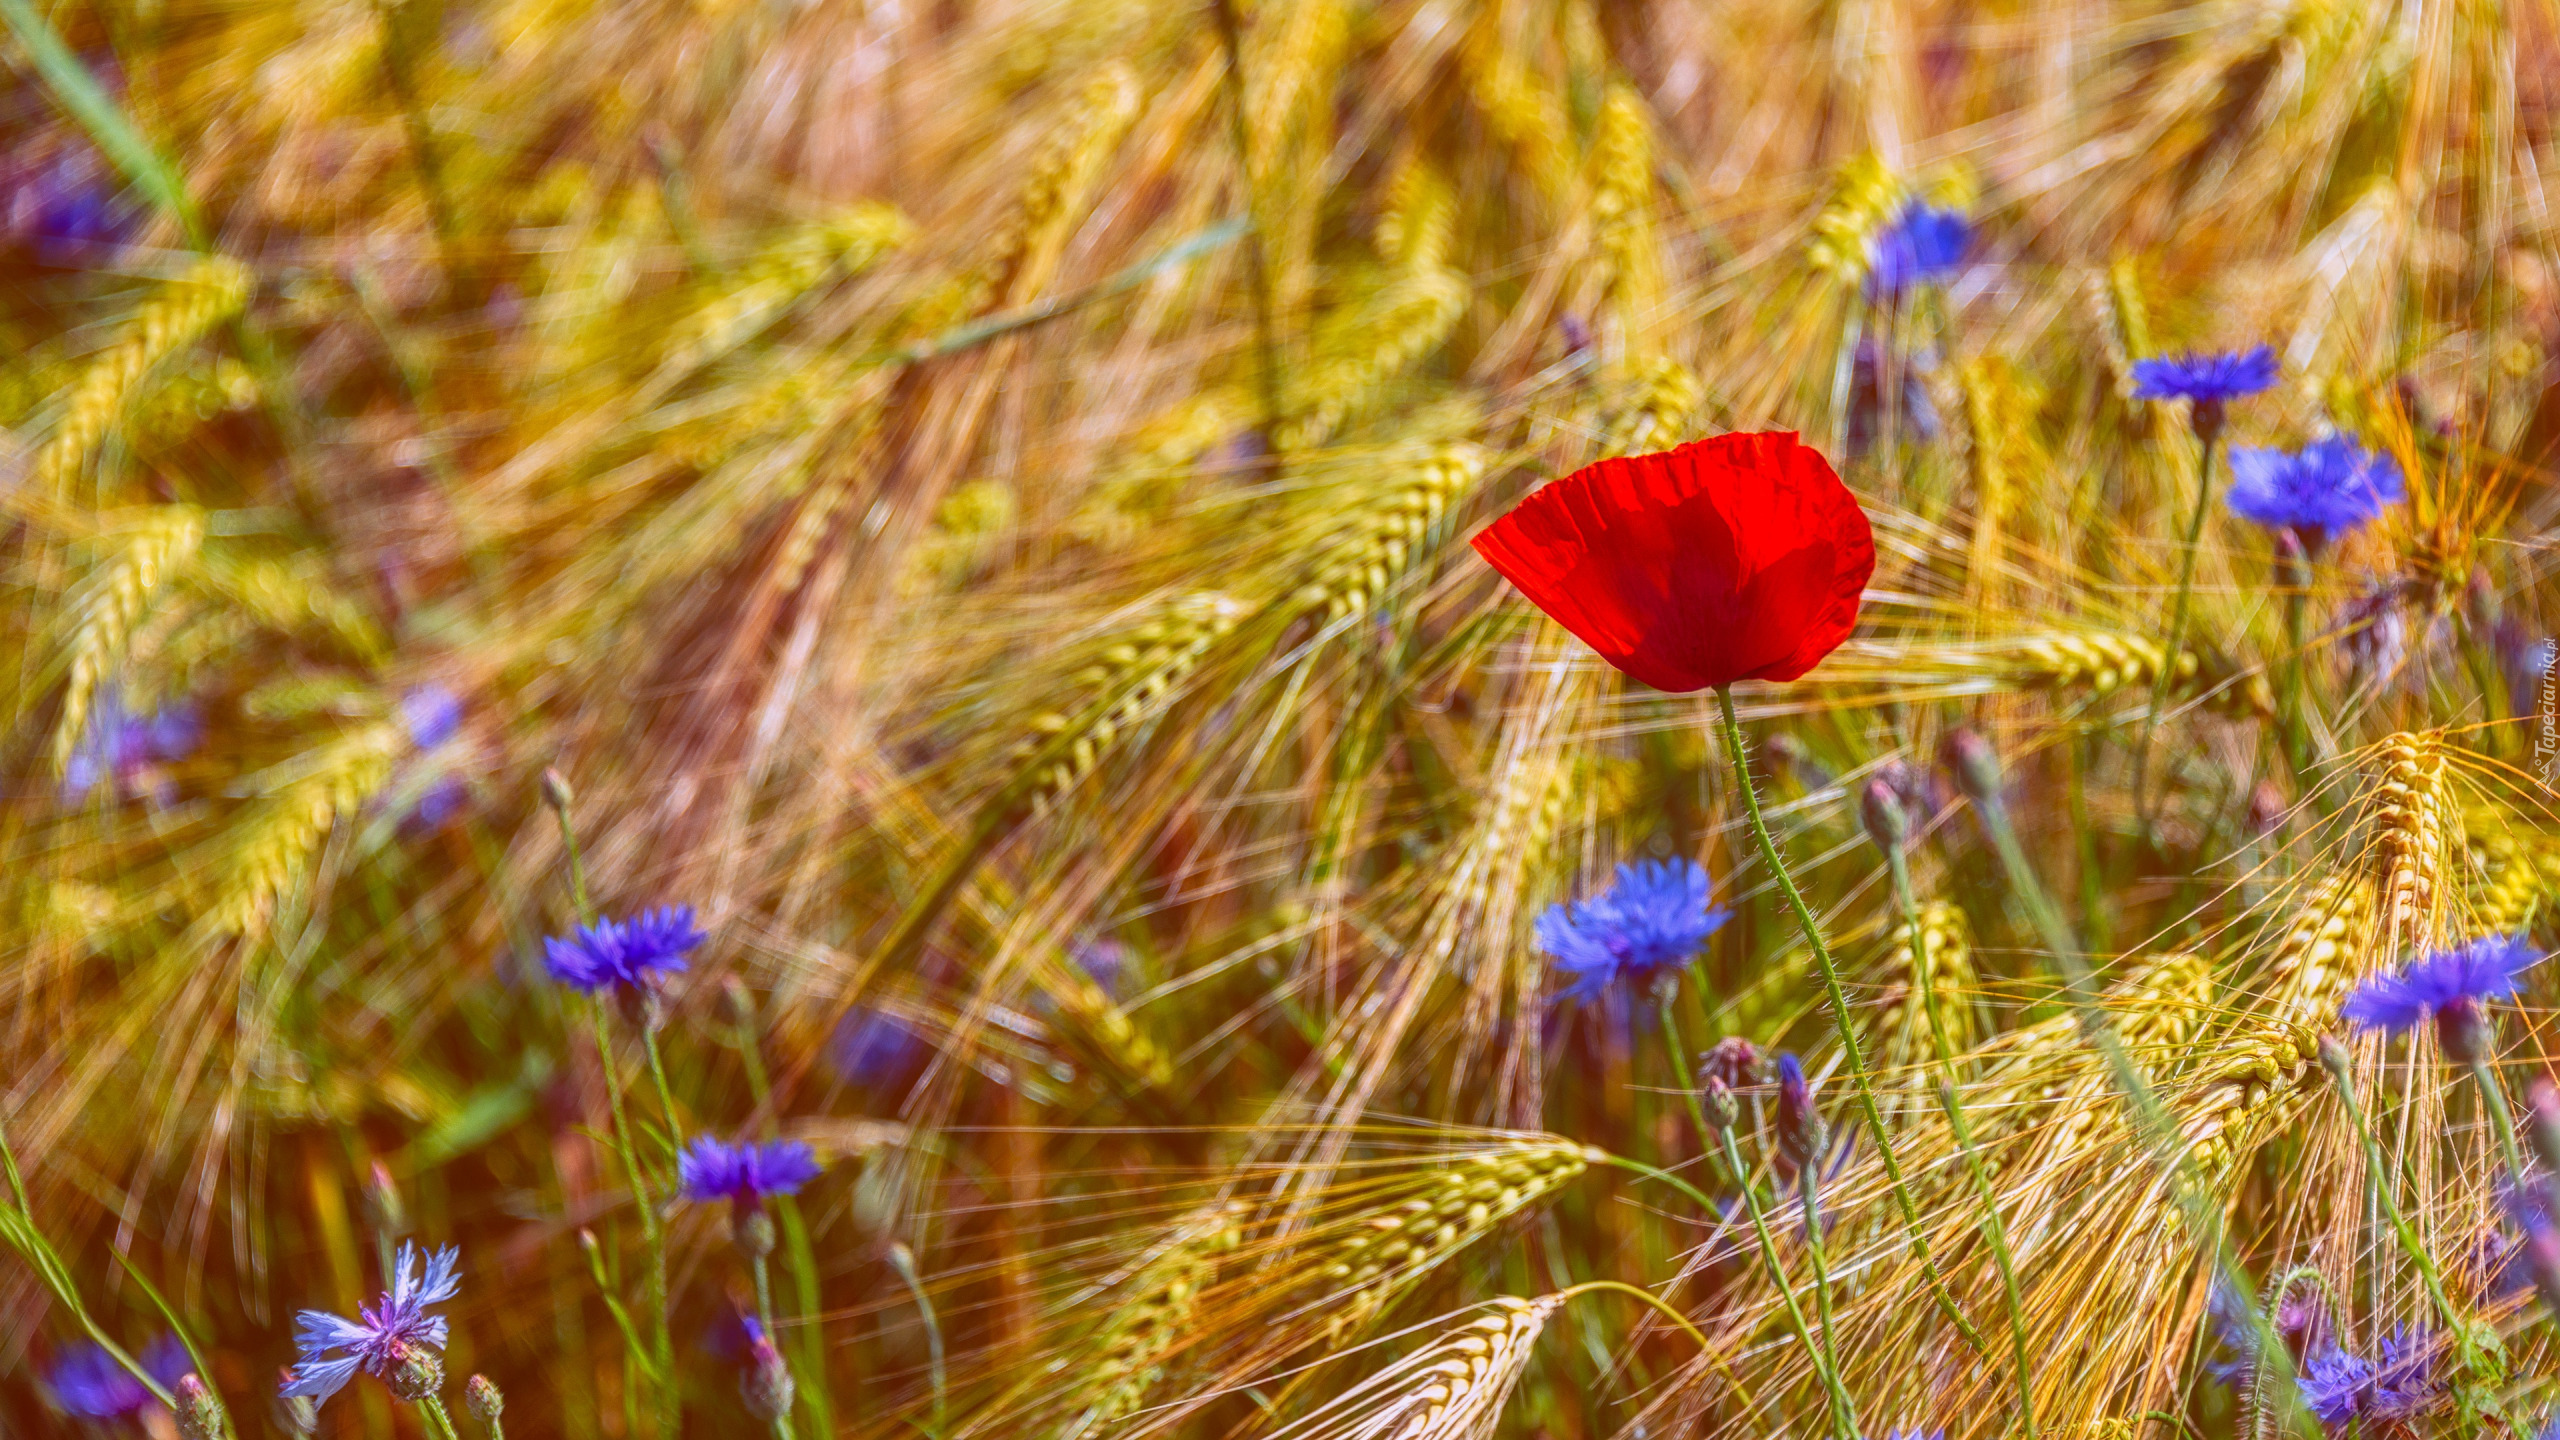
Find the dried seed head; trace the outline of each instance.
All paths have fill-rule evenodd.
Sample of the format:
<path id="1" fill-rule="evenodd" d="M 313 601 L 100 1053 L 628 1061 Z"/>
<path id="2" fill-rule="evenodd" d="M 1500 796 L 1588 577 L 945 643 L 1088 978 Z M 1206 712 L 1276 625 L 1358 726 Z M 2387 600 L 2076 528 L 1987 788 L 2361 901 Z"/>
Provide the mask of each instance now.
<path id="1" fill-rule="evenodd" d="M 1700 1075 L 1734 1089 L 1761 1083 L 1766 1058 L 1760 1048 L 1741 1036 L 1727 1036 L 1699 1056 Z"/>
<path id="2" fill-rule="evenodd" d="M 752 1262 L 769 1256 L 775 1247 L 776 1237 L 774 1222 L 767 1211 L 759 1204 L 745 1203 L 733 1206 L 732 1221 L 733 1243 L 742 1256 Z"/>

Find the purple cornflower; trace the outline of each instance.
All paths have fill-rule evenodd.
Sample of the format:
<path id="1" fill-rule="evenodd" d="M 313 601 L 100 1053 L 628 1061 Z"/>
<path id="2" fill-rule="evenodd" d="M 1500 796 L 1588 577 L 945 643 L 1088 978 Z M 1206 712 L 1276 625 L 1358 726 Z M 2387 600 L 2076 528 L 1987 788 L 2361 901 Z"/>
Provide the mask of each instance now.
<path id="1" fill-rule="evenodd" d="M 399 703 L 400 716 L 413 744 L 420 750 L 433 749 L 452 737 L 459 729 L 463 712 L 462 702 L 452 691 L 440 685 L 426 684 L 411 689 L 402 696 Z"/>
<path id="2" fill-rule="evenodd" d="M 848 1083 L 887 1090 L 905 1082 L 922 1063 L 928 1050 L 923 1041 L 906 1023 L 895 1016 L 859 1006 L 842 1017 L 826 1050 L 831 1067 Z"/>
<path id="3" fill-rule="evenodd" d="M 2227 499 L 2232 512 L 2269 530 L 2292 530 L 2309 550 L 2373 520 L 2383 508 L 2406 500 L 2403 472 L 2391 457 L 2367 450 L 2344 436 L 2334 436 L 2289 452 L 2269 448 L 2235 447 L 2229 452 L 2232 480 Z"/>
<path id="4" fill-rule="evenodd" d="M 2433 1343 L 2425 1332 L 2398 1329 L 2381 1341 L 2373 1360 L 2333 1346 L 2309 1357 L 2297 1380 L 2305 1407 L 2334 1434 L 2354 1423 L 2410 1419 L 2422 1412 L 2435 1396 Z"/>
<path id="5" fill-rule="evenodd" d="M 1781 1156 L 1798 1173 L 1810 1178 L 1818 1172 L 1820 1161 L 1829 1149 L 1829 1135 L 1819 1110 L 1813 1086 L 1803 1071 L 1800 1059 L 1791 1052 L 1779 1054 L 1776 1061 L 1778 1092 L 1776 1131 Z"/>
<path id="6" fill-rule="evenodd" d="M 1130 953 L 1127 944 L 1115 939 L 1103 938 L 1072 943 L 1069 947 L 1071 956 L 1093 981 L 1106 992 L 1116 996 L 1121 978 L 1125 972 Z"/>
<path id="7" fill-rule="evenodd" d="M 1694 860 L 1621 864 L 1610 888 L 1586 900 L 1553 904 L 1535 920 L 1534 930 L 1539 946 L 1576 980 L 1563 994 L 1578 1000 L 1593 1000 L 1620 977 L 1639 978 L 1683 964 L 1728 920 L 1730 911 L 1708 904 L 1712 886 L 1707 871 Z"/>
<path id="8" fill-rule="evenodd" d="M 421 1361 L 440 1370 L 440 1352 L 447 1342 L 448 1324 L 445 1318 L 426 1314 L 426 1307 L 452 1299 L 458 1292 L 458 1249 L 445 1247 L 422 1259 L 415 1245 L 404 1241 L 394 1262 L 390 1289 L 355 1322 L 327 1312 L 304 1310 L 297 1314 L 296 1344 L 301 1354 L 280 1394 L 325 1401 L 361 1370 L 388 1381 L 406 1399 L 403 1371 Z"/>
<path id="9" fill-rule="evenodd" d="M 47 1378 L 57 1404 L 68 1414 L 89 1419 L 112 1419 L 136 1414 L 157 1404 L 148 1389 L 98 1344 L 84 1343 L 68 1348 L 57 1361 Z M 165 1389 L 171 1389 L 194 1368 L 188 1352 L 174 1334 L 163 1334 L 137 1356 L 138 1363 Z"/>
<path id="10" fill-rule="evenodd" d="M 194 705 L 182 703 L 138 715 L 126 710 L 119 697 L 111 693 L 100 696 L 79 742 L 66 765 L 63 785 L 65 797 L 78 801 L 103 782 L 125 790 L 151 765 L 178 761 L 193 753 L 201 739 L 201 724 Z"/>
<path id="11" fill-rule="evenodd" d="M 711 1136 L 696 1137 L 686 1148 L 679 1159 L 679 1188 L 684 1198 L 702 1204 L 726 1199 L 741 1207 L 756 1207 L 767 1197 L 794 1194 L 822 1169 L 809 1145 L 793 1141 L 725 1143 Z"/>
<path id="12" fill-rule="evenodd" d="M 1888 390 L 1885 379 L 1884 352 L 1872 337 L 1861 341 L 1853 355 L 1850 400 L 1845 439 L 1847 452 L 1853 457 L 1869 453 L 1885 434 L 1888 405 L 1895 407 L 1904 434 L 1922 441 L 1934 440 L 1941 431 L 1941 419 L 1924 377 L 1932 362 L 1918 356 L 1897 359 L 1898 383 Z"/>
<path id="13" fill-rule="evenodd" d="M 18 160 L 0 156 L 0 239 L 30 242 L 41 254 L 59 249 L 73 253 L 121 241 L 129 226 L 133 209 L 120 195 L 117 181 L 101 156 L 86 144 L 60 144 L 47 153 L 23 152 Z"/>
<path id="14" fill-rule="evenodd" d="M 1872 244 L 1865 291 L 1870 299 L 1895 297 L 1918 285 L 1943 281 L 1959 268 L 1972 237 L 1972 225 L 1961 211 L 1934 207 L 1915 201 L 1906 204 L 1893 220 L 1875 234 Z"/>
<path id="15" fill-rule="evenodd" d="M 2341 1016 L 2359 1028 L 2405 1033 L 2432 1016 L 2448 1057 L 2465 1064 L 2482 1052 L 2488 1038 L 2478 1002 L 2515 996 L 2523 973 L 2541 958 L 2522 935 L 2483 937 L 2448 950 L 2431 953 L 2394 974 L 2374 976 L 2361 983 L 2342 1005 Z"/>
<path id="16" fill-rule="evenodd" d="M 1885 1440 L 1944 1440 L 1945 1434 L 1943 1427 L 1936 1429 L 1896 1426 L 1886 1434 Z"/>
<path id="17" fill-rule="evenodd" d="M 2214 406 L 2268 389 L 2276 383 L 2279 375 L 2278 363 L 2270 347 L 2262 345 L 2245 352 L 2201 352 L 2135 361 L 2132 367 L 2135 399 L 2159 400 L 2184 399 Z"/>
<path id="18" fill-rule="evenodd" d="M 602 917 L 592 926 L 579 926 L 570 938 L 548 937 L 544 941 L 547 967 L 558 981 L 591 994 L 617 986 L 641 986 L 658 973 L 678 973 L 686 968 L 682 955 L 703 943 L 707 937 L 694 928 L 694 911 L 689 905 L 655 908 L 622 923 Z"/>

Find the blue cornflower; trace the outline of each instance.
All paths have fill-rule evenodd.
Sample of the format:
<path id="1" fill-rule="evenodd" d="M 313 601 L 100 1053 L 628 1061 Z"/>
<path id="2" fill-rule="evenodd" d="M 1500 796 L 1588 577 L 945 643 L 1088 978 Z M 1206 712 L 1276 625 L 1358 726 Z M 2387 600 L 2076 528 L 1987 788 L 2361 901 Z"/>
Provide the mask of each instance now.
<path id="1" fill-rule="evenodd" d="M 413 744 L 420 749 L 433 749 L 453 736 L 459 728 L 463 713 L 462 702 L 452 691 L 440 685 L 428 684 L 409 689 L 399 700 L 400 716 Z"/>
<path id="2" fill-rule="evenodd" d="M 93 1419 L 111 1419 L 135 1414 L 157 1403 L 147 1388 L 99 1345 L 84 1342 L 67 1349 L 46 1377 L 57 1403 L 69 1415 Z M 174 1334 L 163 1334 L 135 1358 L 164 1389 L 174 1389 L 179 1379 L 193 1370 L 193 1364 L 184 1346 Z"/>
<path id="3" fill-rule="evenodd" d="M 1907 204 L 1872 240 L 1866 290 L 1870 299 L 1896 296 L 1917 285 L 1940 282 L 1957 271 L 1972 238 L 1972 225 L 1960 210 L 1935 208 L 1916 201 Z"/>
<path id="4" fill-rule="evenodd" d="M 2375 976 L 2361 983 L 2342 1006 L 2342 1016 L 2358 1027 L 2405 1033 L 2432 1016 L 2440 1023 L 2475 1015 L 2477 1002 L 2515 996 L 2523 972 L 2541 958 L 2522 935 L 2486 937 L 2420 958 L 2398 973 Z"/>
<path id="5" fill-rule="evenodd" d="M 448 1323 L 443 1317 L 426 1315 L 427 1306 L 450 1300 L 458 1293 L 458 1249 L 446 1247 L 421 1260 L 416 1245 L 404 1242 L 395 1260 L 389 1289 L 354 1322 L 328 1312 L 305 1310 L 297 1314 L 296 1344 L 302 1354 L 280 1393 L 325 1401 L 361 1370 L 399 1385 L 395 1372 L 423 1350 L 432 1362 L 447 1343 Z"/>
<path id="6" fill-rule="evenodd" d="M 2262 345 L 2245 352 L 2192 352 L 2178 356 L 2139 360 L 2133 363 L 2134 398 L 2153 400 L 2185 399 L 2212 406 L 2269 389 L 2279 378 L 2278 364 L 2270 347 Z"/>
<path id="7" fill-rule="evenodd" d="M 2406 500 L 2403 473 L 2394 459 L 2365 449 L 2344 436 L 2334 436 L 2289 452 L 2269 448 L 2234 447 L 2229 454 L 2232 481 L 2227 500 L 2233 513 L 2264 528 L 2294 530 L 2312 548 L 2375 519 L 2384 507 Z"/>
<path id="8" fill-rule="evenodd" d="M 927 1046 L 914 1030 L 896 1016 L 858 1006 L 845 1014 L 830 1038 L 826 1053 L 832 1068 L 848 1083 L 884 1090 L 893 1088 L 909 1080 L 927 1057 Z"/>
<path id="9" fill-rule="evenodd" d="M 707 936 L 694 929 L 694 910 L 681 905 L 650 910 L 622 923 L 603 917 L 591 926 L 579 926 L 570 938 L 548 937 L 544 941 L 547 967 L 559 982 L 593 993 L 618 985 L 637 986 L 649 980 L 654 972 L 675 973 L 686 969 L 682 955 L 703 943 Z"/>
<path id="10" fill-rule="evenodd" d="M 724 1200 L 751 1208 L 767 1197 L 793 1194 L 822 1170 L 809 1145 L 793 1141 L 726 1143 L 706 1135 L 691 1142 L 679 1158 L 679 1188 L 684 1198 L 703 1204 Z"/>
<path id="11" fill-rule="evenodd" d="M 1594 998 L 1623 975 L 1636 979 L 1686 962 L 1729 917 L 1730 911 L 1709 905 L 1711 882 L 1705 867 L 1687 859 L 1621 865 L 1610 888 L 1586 900 L 1553 904 L 1535 920 L 1537 942 L 1576 982 L 1563 993 L 1580 1001 Z"/>
<path id="12" fill-rule="evenodd" d="M 201 724 L 194 705 L 181 703 L 138 715 L 127 710 L 117 694 L 101 694 L 85 729 L 65 768 L 64 795 L 76 802 L 103 782 L 124 789 L 150 765 L 181 760 L 192 754 L 201 740 Z"/>
<path id="13" fill-rule="evenodd" d="M 2434 1397 L 2433 1344 L 2426 1332 L 2398 1329 L 2381 1341 L 2373 1360 L 2333 1346 L 2312 1355 L 2303 1365 L 2297 1381 L 2305 1407 L 2333 1433 L 2352 1423 L 2408 1419 L 2422 1412 Z"/>

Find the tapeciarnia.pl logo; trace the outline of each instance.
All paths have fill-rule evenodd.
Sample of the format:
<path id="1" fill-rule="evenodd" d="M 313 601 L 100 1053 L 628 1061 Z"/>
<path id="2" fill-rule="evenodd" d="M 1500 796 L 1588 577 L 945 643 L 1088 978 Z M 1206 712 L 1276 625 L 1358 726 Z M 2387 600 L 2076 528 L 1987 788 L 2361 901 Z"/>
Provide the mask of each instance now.
<path id="1" fill-rule="evenodd" d="M 2560 790 L 2560 641 L 2545 639 L 2540 645 L 2538 655 L 2541 676 L 2536 695 L 2536 729 L 2534 750 L 2535 770 L 2547 789 Z"/>

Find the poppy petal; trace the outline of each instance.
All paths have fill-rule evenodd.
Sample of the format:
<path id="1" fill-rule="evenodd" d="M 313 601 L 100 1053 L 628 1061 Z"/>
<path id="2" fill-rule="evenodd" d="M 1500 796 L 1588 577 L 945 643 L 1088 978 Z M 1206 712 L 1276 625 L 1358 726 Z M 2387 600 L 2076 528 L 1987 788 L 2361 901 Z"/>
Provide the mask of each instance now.
<path id="1" fill-rule="evenodd" d="M 1605 460 L 1536 492 L 1475 538 L 1477 551 L 1547 614 L 1622 671 L 1657 689 L 1682 693 L 1750 678 L 1786 681 L 1802 676 L 1848 636 L 1875 559 L 1871 529 L 1857 503 L 1824 458 L 1789 432 L 1718 436 L 1662 453 Z"/>

